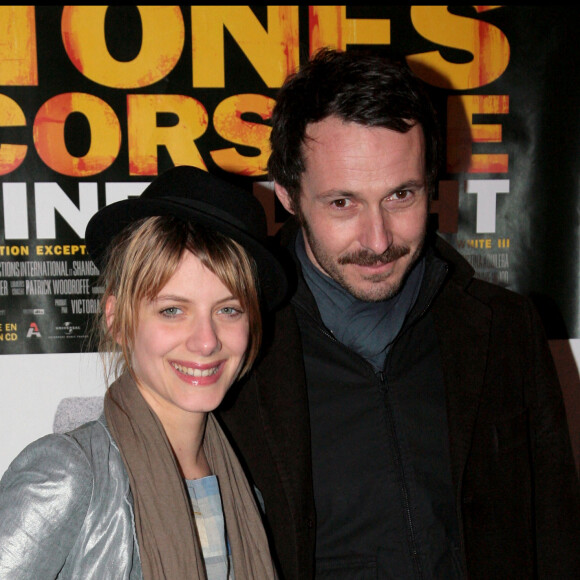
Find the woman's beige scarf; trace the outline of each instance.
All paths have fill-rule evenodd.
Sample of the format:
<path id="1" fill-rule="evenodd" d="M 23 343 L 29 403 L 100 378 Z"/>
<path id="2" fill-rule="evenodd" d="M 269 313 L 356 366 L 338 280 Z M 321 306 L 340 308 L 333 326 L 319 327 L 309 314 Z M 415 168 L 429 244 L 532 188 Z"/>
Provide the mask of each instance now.
<path id="1" fill-rule="evenodd" d="M 135 520 L 144 580 L 173 580 L 206 579 L 202 553 L 188 495 L 175 458 L 161 422 L 144 400 L 130 375 L 126 373 L 111 385 L 106 395 L 104 409 L 109 429 L 118 445 L 127 471 L 134 500 Z M 218 478 L 236 580 L 277 578 L 258 509 L 246 478 L 234 452 L 212 414 L 209 413 L 203 446 L 212 472 Z"/>

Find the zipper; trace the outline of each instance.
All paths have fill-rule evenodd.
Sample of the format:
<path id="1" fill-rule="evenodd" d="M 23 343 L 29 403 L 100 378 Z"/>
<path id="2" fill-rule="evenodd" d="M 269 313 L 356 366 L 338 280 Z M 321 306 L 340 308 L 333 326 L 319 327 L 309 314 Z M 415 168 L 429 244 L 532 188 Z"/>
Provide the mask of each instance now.
<path id="1" fill-rule="evenodd" d="M 422 580 L 423 576 L 417 546 L 416 533 L 410 506 L 409 494 L 406 480 L 406 476 L 394 421 L 392 407 L 388 398 L 389 391 L 384 371 L 377 374 L 383 388 L 381 389 L 384 393 L 384 406 L 388 424 L 390 427 L 393 444 L 396 466 L 400 475 L 400 489 L 403 506 L 408 532 L 408 541 L 411 549 L 410 553 L 412 562 L 416 577 Z"/>
<path id="2" fill-rule="evenodd" d="M 379 388 L 383 393 L 384 407 L 391 433 L 395 459 L 400 477 L 400 491 L 408 532 L 408 540 L 410 547 L 410 554 L 415 576 L 419 580 L 423 579 L 423 574 L 417 546 L 417 541 L 414 521 L 411 511 L 408 487 L 406 481 L 406 473 L 403 465 L 401 449 L 398 440 L 394 419 L 393 410 L 388 396 L 389 392 L 386 369 L 388 369 L 392 355 L 393 348 L 389 351 L 385 364 L 385 370 L 376 372 L 370 363 L 360 355 L 344 345 L 331 333 L 325 327 L 318 318 L 298 301 L 293 299 L 292 304 L 310 318 L 319 332 L 333 342 L 342 346 L 344 350 L 361 361 L 371 370 L 372 374 L 379 382 Z M 401 336 L 406 332 L 421 318 L 426 314 L 433 302 L 437 291 L 432 291 L 429 299 L 418 314 L 409 319 L 393 342 L 393 347 Z M 445 263 L 445 275 L 448 271 L 448 267 Z"/>
<path id="3" fill-rule="evenodd" d="M 376 372 L 366 359 L 342 344 L 336 337 L 325 328 L 315 316 L 299 304 L 293 304 L 309 317 L 318 331 L 323 335 L 340 346 L 351 356 L 360 361 L 371 370 L 371 374 L 379 383 L 379 389 L 383 394 L 384 410 L 387 416 L 387 422 L 390 428 L 396 464 L 400 478 L 400 489 L 406 523 L 408 531 L 408 540 L 410 547 L 410 554 L 415 576 L 418 580 L 422 579 L 423 575 L 417 547 L 416 533 L 410 506 L 409 494 L 406 482 L 406 474 L 403 466 L 401 450 L 399 445 L 391 406 L 388 397 L 388 387 L 385 370 Z M 429 303 L 415 320 L 419 318 L 428 310 Z M 391 353 L 390 351 L 385 366 L 387 368 Z"/>

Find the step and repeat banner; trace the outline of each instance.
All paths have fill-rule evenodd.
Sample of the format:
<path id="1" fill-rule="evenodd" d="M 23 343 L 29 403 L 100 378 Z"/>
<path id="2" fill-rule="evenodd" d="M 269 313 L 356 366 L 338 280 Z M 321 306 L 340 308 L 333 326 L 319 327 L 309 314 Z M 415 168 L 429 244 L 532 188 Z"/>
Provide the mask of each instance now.
<path id="1" fill-rule="evenodd" d="M 266 175 L 271 112 L 282 80 L 323 45 L 339 48 L 370 47 L 405 58 L 412 69 L 426 82 L 438 112 L 445 140 L 445 161 L 432 217 L 440 233 L 468 259 L 480 277 L 532 297 L 542 316 L 560 372 L 576 456 L 580 457 L 580 338 L 579 219 L 580 213 L 579 14 L 574 8 L 513 6 L 0 6 L 0 373 L 0 473 L 24 445 L 53 429 L 59 408 L 102 396 L 104 388 L 99 359 L 89 343 L 90 323 L 99 306 L 98 271 L 87 254 L 83 233 L 91 216 L 103 206 L 140 193 L 155 176 L 173 165 L 190 164 L 230 178 L 257 196 L 266 209 L 272 234 L 287 217 L 275 199 Z"/>

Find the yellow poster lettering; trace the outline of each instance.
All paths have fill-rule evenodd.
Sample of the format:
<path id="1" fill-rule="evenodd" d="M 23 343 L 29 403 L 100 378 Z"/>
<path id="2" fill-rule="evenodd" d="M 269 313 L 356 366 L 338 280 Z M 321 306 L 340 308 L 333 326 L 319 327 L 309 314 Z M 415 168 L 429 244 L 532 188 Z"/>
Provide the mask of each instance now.
<path id="1" fill-rule="evenodd" d="M 28 148 L 26 145 L 8 144 L 3 144 L 0 144 L 0 175 L 5 175 L 19 167 L 24 160 L 26 156 Z M 26 126 L 26 119 L 24 113 L 18 104 L 10 98 L 4 95 L 0 95 L 0 127 L 5 127 Z M 5 7 L 0 7 L 1 11 Z"/>
<path id="2" fill-rule="evenodd" d="M 75 255 L 77 254 L 86 255 L 86 245 L 78 245 L 42 245 L 36 246 L 36 255 L 40 255 L 44 256 L 51 255 Z"/>
<path id="3" fill-rule="evenodd" d="M 128 95 L 128 131 L 129 167 L 131 175 L 157 175 L 157 150 L 160 145 L 165 146 L 172 160 L 175 165 L 191 165 L 206 169 L 205 163 L 194 141 L 205 133 L 208 126 L 208 114 L 203 105 L 196 99 L 182 95 Z M 168 127 L 157 127 L 157 119 L 159 113 L 172 114 L 175 118 L 175 124 Z"/>
<path id="4" fill-rule="evenodd" d="M 472 117 L 476 114 L 507 114 L 509 110 L 509 95 L 459 95 L 448 97 L 447 118 L 447 170 L 451 173 L 467 172 L 472 173 L 508 173 L 508 155 L 499 153 L 472 154 L 472 143 L 500 143 L 502 139 L 502 126 L 497 124 L 475 124 Z"/>
<path id="5" fill-rule="evenodd" d="M 64 46 L 71 62 L 84 76 L 101 85 L 117 88 L 141 88 L 152 84 L 162 79 L 171 72 L 179 60 L 183 50 L 185 35 L 183 19 L 179 6 L 138 6 L 141 18 L 142 36 L 142 45 L 139 54 L 130 62 L 122 62 L 113 58 L 107 48 L 105 36 L 105 17 L 108 6 L 65 6 L 62 15 L 62 37 Z"/>
<path id="6" fill-rule="evenodd" d="M 469 62 L 450 62 L 438 51 L 431 51 L 408 56 L 407 60 L 411 69 L 427 83 L 442 88 L 460 90 L 466 90 L 485 86 L 500 77 L 507 67 L 510 56 L 510 49 L 508 39 L 500 29 L 484 21 L 451 14 L 446 6 L 411 6 L 411 20 L 417 32 L 427 39 L 440 45 L 469 52 L 472 57 Z M 499 7 L 486 7 L 492 9 Z"/>
<path id="7" fill-rule="evenodd" d="M 29 256 L 29 247 L 21 245 L 20 246 L 16 245 L 0 245 L 0 256 Z"/>
<path id="8" fill-rule="evenodd" d="M 270 119 L 275 102 L 273 99 L 257 94 L 243 94 L 233 96 L 224 100 L 219 104 L 214 113 L 213 122 L 216 132 L 223 138 L 240 145 L 252 147 L 257 150 L 257 155 L 249 156 L 240 154 L 235 147 L 213 151 L 211 155 L 216 164 L 225 170 L 234 173 L 251 176 L 260 176 L 267 173 L 266 165 L 270 153 L 269 138 L 271 128 L 264 124 L 250 122 L 243 119 L 242 114 L 250 112 L 259 115 L 262 120 Z"/>
<path id="9" fill-rule="evenodd" d="M 98 97 L 82 93 L 65 93 L 48 100 L 39 110 L 34 121 L 33 134 L 34 141 L 38 154 L 49 168 L 64 175 L 82 177 L 98 174 L 108 168 L 114 161 L 119 153 L 121 142 L 121 129 L 116 115 L 110 106 Z M 89 151 L 82 157 L 72 156 L 67 150 L 64 134 L 65 121 L 72 112 L 82 113 L 86 118 L 90 126 L 91 141 Z"/>
<path id="10" fill-rule="evenodd" d="M 299 63 L 299 33 L 298 6 L 267 6 L 267 32 L 249 6 L 191 6 L 192 38 L 192 68 L 193 86 L 197 88 L 225 88 L 224 29 L 227 29 L 264 82 L 270 88 L 280 87 L 287 75 L 295 70 Z"/>
<path id="11" fill-rule="evenodd" d="M 391 41 L 390 19 L 350 19 L 346 17 L 346 6 L 309 6 L 309 21 L 310 53 L 314 54 L 320 48 L 328 46 L 341 50 L 346 50 L 349 44 L 389 45 Z"/>
<path id="12" fill-rule="evenodd" d="M 0 85 L 9 86 L 38 86 L 37 48 L 36 43 L 35 6 L 0 6 Z"/>

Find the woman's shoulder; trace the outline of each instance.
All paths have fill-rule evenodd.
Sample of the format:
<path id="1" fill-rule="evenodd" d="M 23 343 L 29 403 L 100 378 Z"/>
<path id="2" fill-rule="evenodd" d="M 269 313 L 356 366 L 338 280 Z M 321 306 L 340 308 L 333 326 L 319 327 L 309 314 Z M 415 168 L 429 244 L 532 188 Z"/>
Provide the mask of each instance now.
<path id="1" fill-rule="evenodd" d="M 0 491 L 4 491 L 6 487 L 22 483 L 27 480 L 31 482 L 38 481 L 54 482 L 56 480 L 67 481 L 69 485 L 75 482 L 81 482 L 90 478 L 90 462 L 85 451 L 76 439 L 68 434 L 50 434 L 40 438 L 26 446 L 12 462 L 5 473 L 0 483 Z"/>
<path id="2" fill-rule="evenodd" d="M 60 480 L 75 488 L 76 494 L 80 491 L 79 487 L 90 485 L 95 471 L 94 464 L 101 457 L 108 457 L 112 440 L 104 423 L 100 419 L 85 424 L 67 433 L 55 433 L 46 435 L 29 444 L 20 453 L 12 462 L 0 482 L 0 491 L 15 481 L 21 482 L 23 478 L 27 478 L 48 481 Z"/>
<path id="3" fill-rule="evenodd" d="M 81 447 L 85 452 L 90 453 L 92 448 L 96 445 L 101 445 L 106 447 L 111 445 L 116 446 L 108 429 L 105 417 L 103 412 L 100 417 L 94 420 L 87 422 L 72 430 L 61 434 L 60 435 Z"/>

